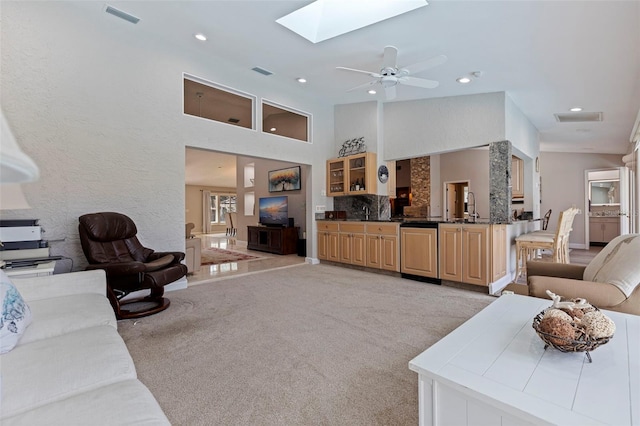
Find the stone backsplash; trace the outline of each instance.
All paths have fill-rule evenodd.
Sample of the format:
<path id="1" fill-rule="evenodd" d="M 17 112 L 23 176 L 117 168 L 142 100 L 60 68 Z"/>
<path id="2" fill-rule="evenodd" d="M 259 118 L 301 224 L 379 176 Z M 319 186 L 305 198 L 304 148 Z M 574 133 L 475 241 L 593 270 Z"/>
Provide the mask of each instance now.
<path id="1" fill-rule="evenodd" d="M 346 215 L 347 219 L 355 219 L 364 220 L 366 212 L 365 206 L 370 211 L 369 220 L 380 220 L 382 221 L 391 219 L 391 213 L 389 197 L 380 195 L 350 195 L 346 196 L 340 196 L 334 197 L 334 210 L 341 211 L 346 211 Z"/>

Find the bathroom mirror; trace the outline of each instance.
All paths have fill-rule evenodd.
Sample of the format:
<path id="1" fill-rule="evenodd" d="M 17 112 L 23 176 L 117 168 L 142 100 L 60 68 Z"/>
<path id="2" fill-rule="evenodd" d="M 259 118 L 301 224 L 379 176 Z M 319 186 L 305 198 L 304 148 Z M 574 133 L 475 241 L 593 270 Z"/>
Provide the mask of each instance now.
<path id="1" fill-rule="evenodd" d="M 589 198 L 592 206 L 620 205 L 619 185 L 619 180 L 598 180 L 589 182 Z"/>

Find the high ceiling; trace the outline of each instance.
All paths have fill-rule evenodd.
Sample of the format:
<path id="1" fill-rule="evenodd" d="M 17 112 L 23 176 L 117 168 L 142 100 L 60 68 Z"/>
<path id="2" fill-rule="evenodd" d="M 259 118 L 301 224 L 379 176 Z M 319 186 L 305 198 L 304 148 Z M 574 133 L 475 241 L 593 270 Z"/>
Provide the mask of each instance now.
<path id="1" fill-rule="evenodd" d="M 294 90 L 304 91 L 327 103 L 342 104 L 384 99 L 383 90 L 371 96 L 365 90 L 346 92 L 351 88 L 367 82 L 368 75 L 336 70 L 339 66 L 379 72 L 385 45 L 398 47 L 398 66 L 408 65 L 443 54 L 449 58 L 445 63 L 416 75 L 441 82 L 434 90 L 399 85 L 395 101 L 505 91 L 539 131 L 542 151 L 610 153 L 625 154 L 629 149 L 629 138 L 640 107 L 640 1 L 524 1 L 482 1 L 431 0 L 428 6 L 319 43 L 313 44 L 275 22 L 279 18 L 311 2 L 307 1 L 236 0 L 232 1 L 125 1 L 108 3 L 141 19 L 136 29 L 155 43 L 166 43 L 180 50 L 222 58 L 247 70 L 257 66 L 273 72 L 269 77 L 253 72 L 250 77 L 289 86 Z M 603 122 L 558 123 L 553 114 L 566 113 L 576 105 L 588 112 L 602 112 Z M 104 2 L 77 2 L 89 20 L 104 12 Z M 465 86 L 455 80 L 477 71 L 482 73 Z M 201 42 L 192 37 L 196 32 L 205 34 L 209 41 Z M 303 86 L 295 80 L 302 76 L 309 81 Z"/>
<path id="2" fill-rule="evenodd" d="M 234 188 L 237 186 L 236 163 L 236 156 L 232 155 L 191 148 L 187 148 L 185 155 L 185 184 L 199 186 L 212 186 L 226 188 Z"/>

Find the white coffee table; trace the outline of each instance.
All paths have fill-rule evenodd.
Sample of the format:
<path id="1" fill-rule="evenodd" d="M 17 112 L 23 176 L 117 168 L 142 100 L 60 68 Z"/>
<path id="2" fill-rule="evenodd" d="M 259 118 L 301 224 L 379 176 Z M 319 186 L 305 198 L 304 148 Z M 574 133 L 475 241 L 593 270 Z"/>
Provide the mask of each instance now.
<path id="1" fill-rule="evenodd" d="M 515 295 L 504 295 L 410 362 L 408 367 L 419 374 L 419 425 L 470 425 L 474 424 L 497 425 L 549 424 L 570 425 L 640 425 L 640 316 L 604 311 L 616 324 L 616 334 L 608 343 L 591 352 L 593 362 L 589 363 L 584 353 L 564 353 L 550 347 L 545 351 L 543 342 L 531 327 L 535 315 L 552 304 L 551 300 Z"/>

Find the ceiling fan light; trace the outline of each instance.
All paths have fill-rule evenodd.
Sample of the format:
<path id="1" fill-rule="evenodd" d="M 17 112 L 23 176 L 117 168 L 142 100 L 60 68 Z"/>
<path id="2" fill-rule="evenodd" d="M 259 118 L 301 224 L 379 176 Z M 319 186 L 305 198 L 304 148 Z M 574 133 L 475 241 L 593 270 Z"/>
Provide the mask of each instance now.
<path id="1" fill-rule="evenodd" d="M 207 39 L 207 37 L 203 34 L 202 33 L 198 33 L 194 35 L 195 38 L 201 41 L 206 41 Z"/>
<path id="2" fill-rule="evenodd" d="M 301 78 L 297 78 L 297 81 L 300 83 L 305 83 L 308 81 L 304 78 L 300 77 Z"/>

